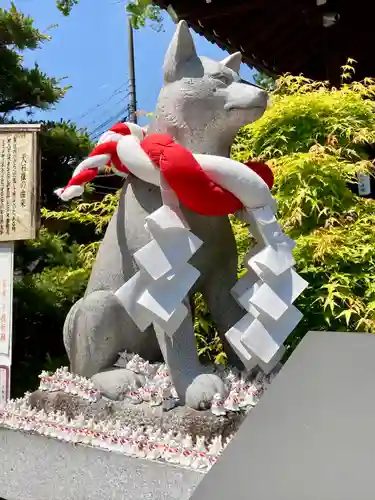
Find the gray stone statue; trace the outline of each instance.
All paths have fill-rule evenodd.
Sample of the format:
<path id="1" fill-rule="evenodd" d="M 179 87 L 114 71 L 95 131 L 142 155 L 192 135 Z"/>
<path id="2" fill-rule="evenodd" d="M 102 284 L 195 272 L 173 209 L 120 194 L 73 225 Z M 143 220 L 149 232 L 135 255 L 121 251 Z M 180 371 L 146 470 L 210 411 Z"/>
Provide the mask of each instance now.
<path id="1" fill-rule="evenodd" d="M 166 334 L 156 334 L 152 327 L 140 332 L 117 298 L 114 292 L 133 276 L 137 269 L 132 256 L 151 239 L 144 226 L 144 218 L 162 205 L 159 188 L 130 175 L 123 186 L 118 208 L 108 227 L 97 257 L 85 295 L 71 309 L 64 325 L 64 340 L 73 373 L 94 378 L 108 393 L 121 392 L 121 387 L 136 384 L 138 375 L 130 370 L 113 368 L 120 351 L 136 353 L 151 362 L 163 357 L 169 368 L 171 378 L 181 401 L 192 408 L 199 409 L 207 406 L 218 393 L 224 397 L 225 388 L 221 379 L 207 370 L 198 360 L 193 327 L 193 313 L 189 304 L 189 314 L 171 340 Z M 231 145 L 240 127 L 258 119 L 266 109 L 267 94 L 257 87 L 241 82 L 238 77 L 242 54 L 236 53 L 219 62 L 203 57 L 198 57 L 187 24 L 183 21 L 178 24 L 175 34 L 166 54 L 164 66 L 164 85 L 159 96 L 154 119 L 148 129 L 148 133 L 166 133 L 194 153 L 229 156 Z M 230 363 L 239 366 L 240 362 L 224 337 L 225 332 L 245 314 L 229 292 L 236 281 L 237 259 L 236 245 L 228 217 L 210 217 L 198 215 L 182 207 L 182 211 L 194 234 L 204 242 L 190 263 L 202 273 L 191 292 L 202 292 L 219 332 Z"/>

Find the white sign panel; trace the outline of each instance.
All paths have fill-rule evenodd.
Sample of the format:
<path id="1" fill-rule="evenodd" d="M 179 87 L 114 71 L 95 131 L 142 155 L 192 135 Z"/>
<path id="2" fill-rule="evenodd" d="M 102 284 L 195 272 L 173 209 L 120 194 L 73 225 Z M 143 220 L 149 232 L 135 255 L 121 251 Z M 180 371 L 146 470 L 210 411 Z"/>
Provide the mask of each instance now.
<path id="1" fill-rule="evenodd" d="M 367 196 L 372 193 L 371 192 L 371 185 L 370 176 L 367 174 L 362 174 L 362 173 L 357 175 L 358 179 L 358 194 L 361 196 Z"/>
<path id="2" fill-rule="evenodd" d="M 10 376 L 11 356 L 12 334 L 12 314 L 13 292 L 13 257 L 14 253 L 12 241 L 11 243 L 0 243 L 0 406 L 8 399 L 10 390 Z"/>
<path id="3" fill-rule="evenodd" d="M 0 355 L 11 357 L 11 341 L 12 319 L 13 286 L 13 243 L 0 243 Z"/>

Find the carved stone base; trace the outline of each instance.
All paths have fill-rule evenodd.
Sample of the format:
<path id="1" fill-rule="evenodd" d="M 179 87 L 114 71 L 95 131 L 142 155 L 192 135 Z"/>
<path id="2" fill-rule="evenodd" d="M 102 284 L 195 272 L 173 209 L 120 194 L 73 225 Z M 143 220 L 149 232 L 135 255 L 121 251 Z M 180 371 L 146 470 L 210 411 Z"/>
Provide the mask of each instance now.
<path id="1" fill-rule="evenodd" d="M 121 400 L 112 400 L 100 393 L 92 381 L 70 373 L 66 368 L 59 369 L 53 374 L 43 372 L 40 376 L 40 389 L 20 399 L 10 401 L 0 412 L 0 428 L 38 435 L 73 444 L 85 445 L 131 457 L 175 465 L 205 473 L 215 464 L 224 449 L 268 386 L 270 379 L 260 372 L 253 378 L 229 369 L 219 371 L 228 391 L 227 400 L 215 399 L 210 410 L 198 411 L 179 405 L 168 378 L 165 365 L 158 366 L 156 373 L 153 367 L 144 363 L 143 386 L 131 388 L 120 394 Z M 138 373 L 140 358 L 133 357 L 128 363 L 128 367 L 123 371 L 129 371 L 129 364 L 136 362 L 134 366 Z M 146 368 L 152 375 L 147 378 Z M 165 387 L 168 394 L 165 398 Z"/>
<path id="2" fill-rule="evenodd" d="M 47 413 L 60 411 L 66 414 L 69 419 L 77 418 L 82 413 L 86 419 L 93 419 L 98 422 L 108 419 L 120 420 L 123 425 L 133 428 L 139 427 L 143 428 L 152 427 L 160 429 L 164 434 L 171 430 L 192 436 L 193 440 L 198 436 L 204 437 L 207 442 L 220 435 L 224 441 L 235 433 L 245 418 L 246 412 L 228 412 L 226 416 L 218 417 L 214 415 L 209 411 L 196 411 L 186 407 L 177 407 L 167 412 L 163 411 L 161 406 L 153 407 L 146 403 L 142 403 L 138 405 L 133 405 L 126 401 L 111 401 L 103 397 L 95 402 L 90 402 L 79 397 L 68 394 L 61 391 L 52 393 L 38 390 L 32 393 L 29 398 L 30 406 L 38 410 L 43 410 Z"/>

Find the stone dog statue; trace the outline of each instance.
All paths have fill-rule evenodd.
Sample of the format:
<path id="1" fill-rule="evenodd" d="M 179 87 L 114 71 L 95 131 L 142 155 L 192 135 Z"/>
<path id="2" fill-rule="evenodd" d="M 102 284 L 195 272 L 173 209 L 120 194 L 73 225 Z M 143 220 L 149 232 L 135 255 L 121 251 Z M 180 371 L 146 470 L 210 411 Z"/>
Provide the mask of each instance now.
<path id="1" fill-rule="evenodd" d="M 202 366 L 198 359 L 193 327 L 193 315 L 190 305 L 188 315 L 171 339 L 166 335 L 157 335 L 151 326 L 142 332 L 138 329 L 114 293 L 137 272 L 132 255 L 150 241 L 150 236 L 144 227 L 145 218 L 162 205 L 160 188 L 129 175 L 122 189 L 118 208 L 108 227 L 97 257 L 85 295 L 73 306 L 66 319 L 64 330 L 64 341 L 73 372 L 88 377 L 94 376 L 103 388 L 107 384 L 119 388 L 135 381 L 136 375 L 130 370 L 112 368 L 120 352 L 125 351 L 138 354 L 149 361 L 156 361 L 163 357 L 168 366 L 171 378 L 182 403 L 198 410 L 211 402 L 215 394 L 225 392 L 225 387 L 221 379 Z M 241 81 L 238 76 L 242 54 L 236 53 L 219 62 L 197 56 L 193 40 L 186 23 L 182 21 L 178 25 L 175 34 L 166 54 L 164 66 L 164 86 L 160 92 L 154 119 L 148 129 L 147 134 L 162 133 L 168 135 L 192 152 L 228 157 L 233 140 L 241 127 L 258 119 L 266 109 L 267 95 L 265 91 Z M 203 241 L 203 245 L 191 259 L 191 263 L 201 274 L 190 293 L 199 291 L 203 294 L 219 332 L 230 364 L 240 366 L 242 365 L 225 338 L 224 333 L 243 316 L 244 312 L 229 292 L 236 282 L 237 254 L 233 233 L 227 216 L 203 216 L 180 207 L 193 233 Z"/>

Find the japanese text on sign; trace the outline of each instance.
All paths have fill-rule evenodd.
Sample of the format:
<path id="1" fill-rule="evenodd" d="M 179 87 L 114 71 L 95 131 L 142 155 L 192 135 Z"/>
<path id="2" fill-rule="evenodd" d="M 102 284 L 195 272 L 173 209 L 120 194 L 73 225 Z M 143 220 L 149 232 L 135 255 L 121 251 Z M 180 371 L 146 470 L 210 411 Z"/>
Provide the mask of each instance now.
<path id="1" fill-rule="evenodd" d="M 10 241 L 33 238 L 35 237 L 37 216 L 36 209 L 37 179 L 35 133 L 26 131 L 8 130 L 3 131 L 0 126 L 0 241 Z"/>
<path id="2" fill-rule="evenodd" d="M 6 403 L 9 397 L 9 367 L 5 366 L 0 366 L 0 408 Z"/>

